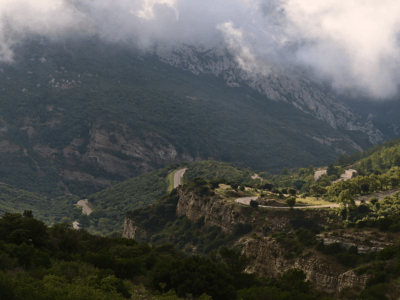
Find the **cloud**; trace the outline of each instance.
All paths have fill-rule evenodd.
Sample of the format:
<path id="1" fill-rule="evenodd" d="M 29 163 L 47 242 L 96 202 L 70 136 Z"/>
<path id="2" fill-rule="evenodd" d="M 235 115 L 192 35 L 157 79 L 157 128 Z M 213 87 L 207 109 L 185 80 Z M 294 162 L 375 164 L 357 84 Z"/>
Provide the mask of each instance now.
<path id="1" fill-rule="evenodd" d="M 398 1 L 390 0 L 375 1 L 371 0 L 326 0 L 322 1 L 304 0 L 287 0 L 283 4 L 286 16 L 286 32 L 291 39 L 301 37 L 311 41 L 308 45 L 299 50 L 297 54 L 299 61 L 312 66 L 321 73 L 331 77 L 338 88 L 345 88 L 354 86 L 360 89 L 367 89 L 374 97 L 388 97 L 396 93 L 399 82 L 397 74 L 400 60 L 399 42 L 400 22 L 400 6 Z"/>
<path id="2" fill-rule="evenodd" d="M 164 4 L 175 10 L 177 20 L 179 17 L 179 13 L 176 7 L 177 1 L 178 0 L 141 0 L 142 4 L 142 6 L 140 10 L 136 12 L 132 12 L 135 13 L 139 17 L 143 19 L 147 19 L 147 20 L 156 18 L 155 17 L 154 8 L 156 5 L 162 5 Z"/>
<path id="3" fill-rule="evenodd" d="M 248 73 L 252 73 L 259 74 L 264 76 L 268 75 L 270 71 L 270 67 L 265 60 L 256 58 L 256 57 L 252 50 L 245 41 L 244 32 L 242 29 L 235 28 L 233 22 L 227 22 L 218 25 L 216 28 L 222 32 L 228 47 L 234 55 L 237 62 L 241 68 Z"/>
<path id="4" fill-rule="evenodd" d="M 400 6 L 397 0 L 327 0 L 321 1 L 307 0 L 108 0 L 0 0 L 0 61 L 12 61 L 13 55 L 12 48 L 15 43 L 30 34 L 41 34 L 53 39 L 61 39 L 69 34 L 82 35 L 97 33 L 108 41 L 135 41 L 138 46 L 148 49 L 160 42 L 173 43 L 200 43 L 206 45 L 226 44 L 244 71 L 265 75 L 278 66 L 290 63 L 311 68 L 324 79 L 329 78 L 338 90 L 362 90 L 374 97 L 390 97 L 396 93 L 399 82 L 400 58 L 399 43 L 400 21 Z"/>

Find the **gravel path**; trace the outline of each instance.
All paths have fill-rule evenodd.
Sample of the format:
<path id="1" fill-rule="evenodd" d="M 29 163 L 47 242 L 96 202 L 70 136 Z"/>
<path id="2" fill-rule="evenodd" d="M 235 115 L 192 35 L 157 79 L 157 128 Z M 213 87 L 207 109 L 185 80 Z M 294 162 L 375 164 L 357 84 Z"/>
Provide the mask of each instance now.
<path id="1" fill-rule="evenodd" d="M 316 181 L 323 175 L 327 173 L 327 170 L 318 170 L 320 171 L 315 171 L 314 176 L 314 180 Z"/>
<path id="2" fill-rule="evenodd" d="M 177 188 L 181 183 L 181 179 L 187 169 L 188 168 L 183 168 L 185 169 L 178 170 L 175 172 L 174 177 L 174 188 Z"/>
<path id="3" fill-rule="evenodd" d="M 261 179 L 259 180 L 263 181 L 263 177 L 262 179 L 258 174 L 254 174 L 254 175 L 250 177 L 254 180 L 257 179 Z"/>
<path id="4" fill-rule="evenodd" d="M 353 173 L 356 173 L 357 171 L 353 169 L 348 169 L 350 170 L 345 170 L 345 174 L 341 174 L 341 178 L 338 179 L 338 180 L 331 182 L 334 183 L 344 180 L 344 181 L 348 180 L 352 178 Z"/>

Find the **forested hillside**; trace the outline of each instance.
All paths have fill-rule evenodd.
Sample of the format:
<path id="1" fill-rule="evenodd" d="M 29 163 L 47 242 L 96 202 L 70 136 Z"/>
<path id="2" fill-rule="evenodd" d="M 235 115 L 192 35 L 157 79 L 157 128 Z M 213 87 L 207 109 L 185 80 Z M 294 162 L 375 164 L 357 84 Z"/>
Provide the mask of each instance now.
<path id="1" fill-rule="evenodd" d="M 35 219 L 29 210 L 22 214 L 7 214 L 0 218 L 0 287 L 2 299 L 28 300 L 57 299 L 63 300 L 88 299 L 131 299 L 172 300 L 187 299 L 210 300 L 241 299 L 245 300 L 256 299 L 273 299 L 301 299 L 308 300 L 319 299 L 323 293 L 314 290 L 302 271 L 295 269 L 287 272 L 274 280 L 259 279 L 254 275 L 242 272 L 246 265 L 246 259 L 233 250 L 222 248 L 217 257 L 189 256 L 169 245 L 152 246 L 146 243 L 139 244 L 133 240 L 93 236 L 83 231 L 77 231 L 69 228 L 67 224 L 57 224 L 47 228 L 43 222 Z"/>
<path id="2" fill-rule="evenodd" d="M 171 164 L 164 168 L 133 178 L 129 179 L 110 188 L 89 196 L 89 202 L 94 211 L 90 216 L 91 225 L 86 228 L 91 232 L 106 235 L 115 231 L 121 233 L 126 211 L 148 206 L 155 202 L 167 193 L 171 179 L 169 175 L 176 170 L 182 168 L 187 168 L 183 181 L 189 181 L 194 178 L 216 179 L 217 178 L 240 183 L 245 181 L 252 184 L 251 175 L 255 174 L 249 169 L 239 169 L 231 164 L 212 161 L 204 161 L 195 163 L 185 163 L 181 164 L 175 163 Z M 73 218 L 68 221 L 72 222 Z"/>
<path id="3" fill-rule="evenodd" d="M 400 145 L 400 138 L 396 138 L 398 139 L 388 141 L 376 146 L 370 148 L 362 152 L 356 152 L 350 155 L 346 154 L 341 154 L 338 159 L 334 164 L 338 166 L 347 166 L 359 161 L 369 157 L 374 157 L 374 160 L 378 160 L 378 156 L 382 155 L 382 152 L 389 148 Z M 396 165 L 391 161 L 386 162 L 392 166 Z M 390 155 L 392 160 L 394 159 L 395 155 L 387 154 L 384 156 Z M 396 150 L 391 150 L 395 152 L 392 154 L 398 154 Z M 380 168 L 386 166 L 377 166 Z"/>
<path id="4" fill-rule="evenodd" d="M 276 102 L 248 87 L 227 87 L 224 79 L 204 74 L 197 75 L 165 64 L 150 55 L 142 55 L 123 45 L 107 45 L 93 37 L 91 40 L 71 40 L 64 44 L 51 44 L 44 39 L 40 41 L 33 39 L 15 48 L 15 63 L 0 65 L 0 134 L 0 181 L 34 192 L 39 192 L 53 198 L 65 194 L 86 195 L 99 191 L 127 178 L 143 174 L 174 162 L 214 159 L 264 171 L 276 172 L 284 167 L 296 167 L 326 164 L 336 158 L 336 150 L 350 152 L 371 147 L 367 135 L 357 131 L 335 130 L 327 124 L 283 101 Z"/>

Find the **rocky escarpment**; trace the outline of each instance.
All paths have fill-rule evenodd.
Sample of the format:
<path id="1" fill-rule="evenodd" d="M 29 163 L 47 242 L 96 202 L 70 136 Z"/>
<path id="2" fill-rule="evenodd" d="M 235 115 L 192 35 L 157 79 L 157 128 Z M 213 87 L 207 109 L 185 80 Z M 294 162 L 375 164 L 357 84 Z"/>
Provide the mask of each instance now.
<path id="1" fill-rule="evenodd" d="M 193 192 L 185 193 L 181 188 L 178 192 L 179 196 L 179 200 L 177 205 L 176 212 L 178 216 L 185 215 L 193 222 L 202 217 L 204 217 L 205 226 L 218 226 L 226 233 L 230 233 L 237 224 L 242 223 L 246 223 L 250 220 L 244 215 L 243 210 L 246 209 L 227 201 L 221 200 L 218 196 L 214 197 L 203 198 L 196 196 Z"/>
<path id="2" fill-rule="evenodd" d="M 375 144 L 383 141 L 383 134 L 369 122 L 365 122 L 348 107 L 327 93 L 322 85 L 317 82 L 305 71 L 296 67 L 283 67 L 268 63 L 261 71 L 253 70 L 245 70 L 228 50 L 219 45 L 210 47 L 206 47 L 202 45 L 176 45 L 158 44 L 154 52 L 163 62 L 190 71 L 195 74 L 205 73 L 214 75 L 223 78 L 230 87 L 237 87 L 243 85 L 247 85 L 265 95 L 272 100 L 289 102 L 302 111 L 313 115 L 317 118 L 326 122 L 335 129 L 340 128 L 355 131 L 360 131 L 367 134 L 371 143 Z"/>
<path id="3" fill-rule="evenodd" d="M 140 175 L 170 163 L 186 161 L 191 162 L 202 160 L 200 156 L 194 157 L 184 151 L 178 152 L 174 146 L 155 132 L 144 131 L 139 134 L 135 133 L 125 124 L 115 121 L 105 122 L 100 119 L 92 124 L 88 124 L 86 136 L 68 136 L 70 142 L 61 146 L 57 143 L 49 142 L 50 138 L 44 134 L 58 126 L 66 126 L 65 115 L 65 109 L 53 106 L 47 106 L 48 119 L 45 123 L 39 119 L 26 118 L 15 124 L 10 124 L 0 118 L 0 123 L 4 124 L 0 129 L 0 153 L 9 154 L 15 154 L 17 158 L 22 155 L 28 158 L 36 164 L 38 177 L 46 176 L 41 168 L 43 164 L 48 171 L 48 166 L 57 171 L 59 186 L 64 186 L 65 194 L 70 194 L 68 187 L 71 182 L 78 182 L 93 187 L 95 191 L 112 186 L 112 181 Z M 21 139 L 12 138 L 15 133 L 26 136 L 27 141 L 21 144 Z M 50 175 L 54 178 L 54 174 Z"/>
<path id="4" fill-rule="evenodd" d="M 281 244 L 271 237 L 261 237 L 267 232 L 284 232 L 292 230 L 289 224 L 294 217 L 297 221 L 300 216 L 290 215 L 289 211 L 285 217 L 283 212 L 279 210 L 277 216 L 273 210 L 263 211 L 269 216 L 261 215 L 262 211 L 240 206 L 218 196 L 206 197 L 200 197 L 193 193 L 179 188 L 177 192 L 178 199 L 175 208 L 171 210 L 178 216 L 184 215 L 193 222 L 203 217 L 206 226 L 219 226 L 223 232 L 230 234 L 237 224 L 252 224 L 252 232 L 240 238 L 238 242 L 243 243 L 242 254 L 250 259 L 246 272 L 253 273 L 265 277 L 276 277 L 293 268 L 298 268 L 304 271 L 315 288 L 328 293 L 337 293 L 348 287 L 364 287 L 370 275 L 358 275 L 351 270 L 345 270 L 337 261 L 335 257 L 325 255 L 313 248 L 305 248 L 300 256 L 292 256 Z M 148 232 L 145 226 L 146 218 L 142 224 L 126 218 L 124 226 L 123 237 L 127 238 L 144 239 L 151 239 L 152 235 L 157 235 L 159 232 Z M 305 219 L 313 220 L 318 223 L 317 213 L 313 211 L 308 213 L 300 212 Z M 154 220 L 163 218 L 162 213 L 155 204 L 151 209 L 160 213 Z M 320 234 L 317 239 L 326 239 L 326 245 L 331 237 Z M 361 253 L 365 249 L 353 239 L 356 246 L 358 245 Z M 134 214 L 139 218 L 142 213 L 138 211 Z M 261 230 L 266 225 L 270 230 Z M 257 233 L 257 238 L 253 237 L 253 233 Z M 351 239 L 350 233 L 345 238 Z M 343 246 L 346 246 L 343 239 Z"/>
<path id="5" fill-rule="evenodd" d="M 346 271 L 341 268 L 333 258 L 322 254 L 313 249 L 304 250 L 303 256 L 289 259 L 285 257 L 286 252 L 278 242 L 273 239 L 269 238 L 252 239 L 244 243 L 242 254 L 251 259 L 251 263 L 246 272 L 254 273 L 260 276 L 271 277 L 275 277 L 280 275 L 293 268 L 298 268 L 304 271 L 307 275 L 307 279 L 310 280 L 315 288 L 330 293 L 340 292 L 347 287 L 352 287 L 357 286 L 363 288 L 369 277 L 365 274 L 358 276 L 352 271 Z"/>
<path id="6" fill-rule="evenodd" d="M 336 243 L 341 245 L 342 248 L 348 249 L 353 246 L 357 248 L 357 253 L 366 253 L 377 252 L 385 248 L 393 245 L 393 242 L 388 241 L 387 238 L 377 236 L 368 231 L 358 232 L 356 235 L 354 234 L 339 233 L 336 231 L 331 232 L 319 234 L 316 237 L 317 241 L 321 241 L 324 245 L 328 245 Z"/>
<path id="7" fill-rule="evenodd" d="M 122 238 L 134 239 L 138 239 L 139 240 L 147 237 L 147 232 L 141 228 L 135 225 L 135 223 L 131 220 L 126 218 L 124 222 L 124 226 Z"/>

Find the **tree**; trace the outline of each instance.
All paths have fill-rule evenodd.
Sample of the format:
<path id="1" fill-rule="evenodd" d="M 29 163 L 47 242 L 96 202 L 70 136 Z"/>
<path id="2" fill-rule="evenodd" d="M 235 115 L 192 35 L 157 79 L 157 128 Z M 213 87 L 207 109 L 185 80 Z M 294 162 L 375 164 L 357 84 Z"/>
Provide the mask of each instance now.
<path id="1" fill-rule="evenodd" d="M 344 204 L 350 204 L 354 205 L 354 199 L 349 189 L 345 189 L 347 190 L 343 190 L 339 195 L 339 202 L 343 203 Z"/>
<path id="2" fill-rule="evenodd" d="M 236 182 L 234 182 L 230 184 L 231 188 L 235 190 L 237 190 L 237 189 L 239 186 L 240 185 Z"/>
<path id="3" fill-rule="evenodd" d="M 379 201 L 380 200 L 376 197 L 371 197 L 369 200 L 369 202 L 373 205 Z"/>
<path id="4" fill-rule="evenodd" d="M 288 192 L 290 195 L 295 196 L 297 192 L 296 189 L 289 188 L 288 191 Z"/>
<path id="5" fill-rule="evenodd" d="M 334 163 L 330 163 L 327 169 L 327 174 L 328 176 L 335 175 L 336 175 L 336 170 L 333 164 Z"/>
<path id="6" fill-rule="evenodd" d="M 288 197 L 290 198 L 286 199 L 286 204 L 291 207 L 292 207 L 294 206 L 296 202 L 296 198 L 294 197 Z"/>
<path id="7" fill-rule="evenodd" d="M 309 174 L 314 174 L 315 170 L 315 168 L 311 165 L 309 165 L 308 170 Z"/>
<path id="8" fill-rule="evenodd" d="M 79 218 L 79 224 L 82 229 L 84 228 L 88 228 L 90 225 L 90 221 L 89 216 L 88 216 L 85 214 L 81 214 L 81 216 Z"/>
<path id="9" fill-rule="evenodd" d="M 33 212 L 30 210 L 25 210 L 23 213 L 23 215 L 24 219 L 31 218 L 33 218 Z"/>
<path id="10" fill-rule="evenodd" d="M 307 276 L 305 272 L 303 270 L 297 269 L 291 269 L 279 277 L 278 280 L 279 285 L 283 290 L 290 291 L 294 291 L 299 292 L 306 293 L 310 292 L 312 288 L 312 283 L 308 280 L 306 280 Z"/>
<path id="11" fill-rule="evenodd" d="M 362 184 L 361 185 L 361 192 L 365 194 L 366 194 L 370 191 L 369 190 L 370 187 L 368 183 L 364 183 Z"/>
<path id="12" fill-rule="evenodd" d="M 281 176 L 285 176 L 289 175 L 289 171 L 287 167 L 284 167 L 281 172 Z"/>
<path id="13" fill-rule="evenodd" d="M 258 208 L 259 204 L 258 201 L 252 200 L 250 202 L 250 206 L 253 208 Z"/>

